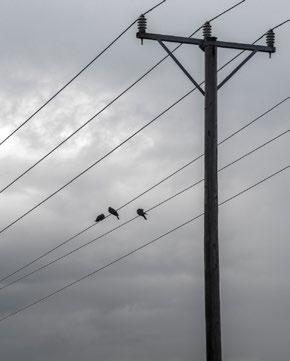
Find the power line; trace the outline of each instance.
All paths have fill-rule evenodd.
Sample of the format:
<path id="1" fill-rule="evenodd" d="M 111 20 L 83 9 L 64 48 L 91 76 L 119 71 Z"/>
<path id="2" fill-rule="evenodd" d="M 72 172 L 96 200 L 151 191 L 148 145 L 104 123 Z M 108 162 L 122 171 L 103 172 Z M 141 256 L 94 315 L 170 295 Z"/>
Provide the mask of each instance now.
<path id="1" fill-rule="evenodd" d="M 34 206 L 10 223 L 5 227 L 0 230 L 0 234 L 1 234 L 29 214 L 55 195 L 57 194 L 80 177 L 98 164 L 121 147 L 135 136 L 153 123 L 159 118 L 183 100 L 189 95 L 193 93 L 197 89 L 194 88 L 188 92 L 168 107 L 158 115 L 154 119 L 147 123 L 120 143 L 110 151 L 96 161 L 61 187 Z M 232 58 L 232 61 L 236 59 L 236 56 Z M 218 71 L 219 71 L 224 67 L 220 67 Z M 200 85 L 204 84 L 204 81 L 199 84 Z M 229 64 L 229 62 L 226 63 Z M 7 187 L 4 188 L 7 189 Z"/>
<path id="2" fill-rule="evenodd" d="M 234 9 L 246 1 L 247 0 L 243 0 L 238 3 L 227 9 L 216 16 L 211 18 L 209 21 L 210 22 L 211 22 L 217 19 L 223 15 Z"/>
<path id="3" fill-rule="evenodd" d="M 166 2 L 166 0 L 164 0 L 162 1 L 148 10 L 144 13 L 143 14 L 144 16 L 151 12 L 161 5 L 162 4 Z"/>
<path id="4" fill-rule="evenodd" d="M 38 108 L 25 120 L 0 142 L 0 146 L 3 144 L 19 130 L 34 117 L 53 100 L 65 89 L 75 80 L 86 70 L 110 48 L 126 33 L 135 25 L 138 19 L 138 18 L 135 20 L 130 24 L 114 39 L 100 52 L 87 64 L 78 72 L 54 94 Z M 144 13 L 145 14 L 147 14 L 155 9 L 165 2 L 167 0 L 164 0 L 155 6 Z"/>
<path id="5" fill-rule="evenodd" d="M 79 283 L 84 280 L 90 278 L 98 273 L 103 270 L 110 267 L 115 264 L 123 260 L 145 248 L 155 243 L 159 240 L 180 229 L 198 219 L 202 217 L 204 214 L 203 212 L 195 217 L 190 219 L 178 226 L 174 228 L 154 239 L 148 242 L 117 258 L 101 267 L 98 268 L 91 273 L 87 274 L 80 278 L 49 294 L 37 300 L 6 315 L 0 319 L 0 323 L 1 322 L 18 314 L 40 303 L 42 303 L 48 299 Z M 290 166 L 288 165 L 263 179 L 229 198 L 220 203 L 219 206 L 223 205 L 242 195 L 274 177 L 290 168 Z"/>
<path id="6" fill-rule="evenodd" d="M 290 22 L 290 19 L 288 19 L 284 21 L 272 28 L 272 30 L 274 30 L 284 25 L 289 22 Z"/>
<path id="7" fill-rule="evenodd" d="M 0 283 L 11 277 L 16 274 L 25 269 L 46 256 L 76 238 L 86 232 L 93 227 L 98 224 L 94 222 L 94 223 L 85 228 L 56 246 L 49 250 L 43 253 L 39 256 L 23 266 L 17 269 L 13 272 L 7 275 L 0 279 Z M 204 153 L 203 153 L 188 162 L 181 167 L 174 171 L 174 172 L 163 178 L 158 182 L 130 200 L 118 208 L 117 210 L 121 210 L 142 196 L 146 194 L 172 177 L 189 166 L 193 164 L 204 156 Z M 252 125 L 263 117 L 268 114 L 288 100 L 290 97 L 287 97 L 270 108 L 240 128 L 221 140 L 218 145 L 220 145 L 231 139 L 234 136 L 245 130 L 247 128 Z M 106 218 L 110 217 L 109 214 Z"/>
<path id="8" fill-rule="evenodd" d="M 20 281 L 27 278 L 32 275 L 50 266 L 82 249 L 113 232 L 136 220 L 140 216 L 136 216 L 108 231 L 86 243 L 45 264 L 26 274 L 20 277 L 15 280 L 8 283 L 1 287 L 0 286 L 0 291 L 7 288 Z M 267 146 L 287 134 L 290 130 L 287 130 L 274 137 L 241 156 L 224 166 L 217 171 L 220 172 L 235 164 L 256 152 L 257 151 Z M 203 178 L 171 196 L 160 202 L 150 208 L 146 210 L 147 213 L 157 208 L 180 195 L 200 184 L 205 180 Z"/>
<path id="9" fill-rule="evenodd" d="M 170 109 L 179 103 L 192 92 L 192 90 L 182 97 L 161 113 L 156 117 L 133 133 L 123 141 L 92 164 L 80 173 L 79 173 L 69 181 L 48 196 L 20 216 L 5 227 L 0 230 L 0 234 L 1 234 L 22 219 L 43 204 L 48 200 L 57 194 L 80 177 L 98 164 L 121 147 L 126 143 L 153 123 Z"/>
<path id="10" fill-rule="evenodd" d="M 289 165 L 275 172 L 264 178 L 258 182 L 251 186 L 243 190 L 237 194 L 227 199 L 219 204 L 219 206 L 227 203 L 234 199 L 250 190 L 263 183 L 269 180 L 279 174 L 285 171 L 290 168 L 290 165 Z"/>
<path id="11" fill-rule="evenodd" d="M 67 137 L 48 152 L 32 165 L 23 172 L 4 187 L 0 190 L 0 194 L 2 193 L 24 176 L 28 173 L 64 144 L 81 130 L 97 117 L 101 114 L 136 85 L 148 75 L 169 57 L 168 55 L 159 60 L 159 61 L 124 90 L 120 93 L 105 106 L 101 109 L 84 123 Z M 211 21 L 218 18 L 239 5 L 244 1 L 242 1 L 223 12 L 210 20 Z M 201 26 L 193 32 L 189 37 L 191 37 L 197 33 L 203 27 Z M 182 46 L 182 44 L 177 45 L 172 51 L 172 53 L 174 52 Z"/>
<path id="12" fill-rule="evenodd" d="M 290 99 L 290 97 L 288 96 L 274 105 L 270 108 L 247 124 L 240 128 L 236 131 L 232 133 L 221 141 L 219 142 L 219 146 L 220 145 L 227 141 L 237 134 L 244 130 L 263 117 L 271 112 Z"/>

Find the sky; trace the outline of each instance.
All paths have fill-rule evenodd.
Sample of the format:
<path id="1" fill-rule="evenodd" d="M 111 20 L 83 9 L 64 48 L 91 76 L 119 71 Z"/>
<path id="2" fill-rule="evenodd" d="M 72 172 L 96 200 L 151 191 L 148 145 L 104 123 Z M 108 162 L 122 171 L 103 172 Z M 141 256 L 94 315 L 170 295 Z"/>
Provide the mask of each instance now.
<path id="1" fill-rule="evenodd" d="M 0 345 L 2 359 L 12 361 L 102 360 L 107 361 L 176 361 L 205 360 L 204 280 L 203 273 L 203 221 L 202 217 L 155 243 L 40 304 L 0 322 Z M 286 171 L 219 208 L 219 218 L 222 336 L 223 357 L 225 361 L 285 361 L 289 354 L 290 312 L 289 167 Z M 106 213 L 109 205 L 117 209 L 203 152 L 204 106 L 201 93 L 195 91 L 99 164 L 0 235 L 0 279 L 92 224 L 99 213 Z M 157 3 L 153 0 L 91 1 L 69 0 L 27 1 L 1 0 L 0 45 L 0 140 L 4 138 L 29 116 L 143 12 Z M 1 230 L 85 169 L 192 89 L 192 84 L 171 60 L 167 59 L 152 72 L 41 163 L 0 195 Z M 29 167 L 105 106 L 166 54 L 156 42 L 145 41 L 143 47 L 136 38 L 135 25 L 71 85 L 0 147 L 1 189 Z M 203 212 L 203 183 L 149 212 L 147 221 L 140 217 L 47 268 L 0 291 L 0 313 L 2 317 L 39 299 L 152 240 Z M 256 54 L 219 92 L 218 119 L 219 140 L 223 139 L 289 96 L 290 22 L 276 30 L 276 52 L 270 60 L 268 54 Z M 290 6 L 287 0 L 268 1 L 246 0 L 241 6 L 212 22 L 213 34 L 221 40 L 251 43 L 267 30 L 289 18 Z M 148 209 L 203 178 L 203 158 L 119 211 L 120 221 L 113 217 L 108 218 L 30 267 L 28 272 L 76 248 L 134 217 L 138 208 Z M 221 202 L 289 164 L 289 132 L 219 174 L 219 198 Z M 209 19 L 236 3 L 229 0 L 210 1 L 169 0 L 147 16 L 149 32 L 187 36 Z M 289 129 L 289 99 L 219 147 L 219 168 L 223 166 Z M 199 48 L 187 45 L 180 48 L 175 54 L 197 81 L 204 80 L 203 52 Z M 218 61 L 220 67 L 238 52 L 219 48 Z M 238 64 L 237 60 L 218 73 L 220 81 Z M 23 272 L 2 282 L 1 287 L 25 273 Z"/>

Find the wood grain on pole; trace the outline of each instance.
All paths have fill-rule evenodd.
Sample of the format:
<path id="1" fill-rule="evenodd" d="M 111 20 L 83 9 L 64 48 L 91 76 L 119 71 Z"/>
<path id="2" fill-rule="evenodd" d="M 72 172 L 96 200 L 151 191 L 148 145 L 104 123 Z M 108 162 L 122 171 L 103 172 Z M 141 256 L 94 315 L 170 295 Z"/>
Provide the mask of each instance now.
<path id="1" fill-rule="evenodd" d="M 205 140 L 205 169 L 204 210 L 205 214 L 204 219 L 204 256 L 205 278 L 205 304 L 207 361 L 222 361 L 221 340 L 220 305 L 219 257 L 218 236 L 218 201 L 217 150 L 217 48 L 214 44 L 215 38 L 208 38 L 210 44 L 205 43 Z"/>

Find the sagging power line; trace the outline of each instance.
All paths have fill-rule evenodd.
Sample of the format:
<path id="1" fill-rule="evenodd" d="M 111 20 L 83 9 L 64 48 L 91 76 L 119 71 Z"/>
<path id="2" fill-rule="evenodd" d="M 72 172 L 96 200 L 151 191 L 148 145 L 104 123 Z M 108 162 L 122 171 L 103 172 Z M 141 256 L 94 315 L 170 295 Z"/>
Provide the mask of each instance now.
<path id="1" fill-rule="evenodd" d="M 63 145 L 85 127 L 89 124 L 106 110 L 109 108 L 123 96 L 139 83 L 161 64 L 170 56 L 168 54 L 160 60 L 139 77 L 125 89 L 114 98 L 106 105 L 102 108 L 85 122 L 78 128 L 68 136 L 64 140 L 60 142 L 48 152 L 15 178 L 0 190 L 0 194 L 4 192 L 24 176 L 27 174 Z M 232 10 L 244 2 L 244 0 L 224 11 L 216 16 L 209 21 L 215 20 Z M 189 37 L 189 38 L 193 36 L 203 28 L 201 26 L 195 30 Z M 182 44 L 177 45 L 172 51 L 172 53 L 174 52 L 182 46 Z M 132 26 L 135 24 L 137 20 L 131 25 Z"/>
<path id="2" fill-rule="evenodd" d="M 33 118 L 50 103 L 63 91 L 70 85 L 84 72 L 94 63 L 105 53 L 124 35 L 136 24 L 138 18 L 137 18 L 131 23 L 116 37 L 101 51 L 78 72 L 67 82 L 47 100 L 39 107 L 27 118 L 18 126 L 11 132 L 2 140 L 0 142 L 0 146 L 6 142 L 10 138 L 15 134 L 26 124 Z M 164 0 L 159 3 L 145 12 L 144 15 L 149 13 L 154 10 L 167 0 Z"/>
<path id="3" fill-rule="evenodd" d="M 0 319 L 0 323 L 1 322 L 19 314 L 28 309 L 47 300 L 56 295 L 61 293 L 67 289 L 82 282 L 82 281 L 92 277 L 103 270 L 112 266 L 127 258 L 145 248 L 146 248 L 155 243 L 159 240 L 178 230 L 204 216 L 204 213 L 200 213 L 200 214 L 190 219 L 178 226 L 174 228 L 154 239 L 117 258 L 101 267 L 98 268 L 92 272 L 74 281 L 69 283 L 63 287 L 31 303 L 12 312 L 7 314 Z M 284 172 L 290 168 L 289 165 L 277 171 L 262 179 L 256 183 L 244 189 L 238 193 L 228 198 L 219 204 L 219 206 L 226 204 L 230 202 L 234 199 L 244 194 L 265 182 L 280 174 Z"/>
<path id="4" fill-rule="evenodd" d="M 17 218 L 6 226 L 0 230 L 0 235 L 29 214 L 60 192 L 80 177 L 86 173 L 100 163 L 106 158 L 116 151 L 133 138 L 138 134 L 148 127 L 165 114 L 170 110 L 180 103 L 198 88 L 195 87 L 169 106 L 153 119 L 137 130 L 111 150 L 88 167 L 74 177 L 69 181 L 48 196 Z M 234 56 L 231 61 L 234 61 L 238 56 Z M 217 70 L 219 71 L 225 66 L 223 66 Z M 204 84 L 204 81 L 199 84 L 200 85 Z M 228 60 L 227 65 L 231 64 Z"/>
<path id="5" fill-rule="evenodd" d="M 171 196 L 149 208 L 144 211 L 139 209 L 139 213 L 137 212 L 138 216 L 136 216 L 124 222 L 118 226 L 104 233 L 90 241 L 89 241 L 57 258 L 52 260 L 47 263 L 16 279 L 0 287 L 0 291 L 9 287 L 48 267 L 69 256 L 92 244 L 111 233 L 122 228 L 130 223 L 134 221 L 141 216 L 143 216 L 148 213 L 164 204 L 181 195 L 205 181 L 203 178 L 194 183 Z M 227 164 L 219 169 L 218 172 L 221 172 L 244 159 L 281 138 L 290 132 L 287 130 L 273 137 L 267 141 Z"/>
<path id="6" fill-rule="evenodd" d="M 75 234 L 59 244 L 55 246 L 51 249 L 43 253 L 42 254 L 26 264 L 18 268 L 13 272 L 1 278 L 0 282 L 4 281 L 30 266 L 66 244 L 67 244 L 79 236 L 83 234 L 89 230 L 97 225 L 95 222 L 80 231 Z M 121 206 L 116 209 L 119 211 L 126 207 L 142 196 L 146 194 L 160 185 L 191 165 L 192 165 L 204 156 L 204 153 L 202 153 L 173 172 L 168 175 L 169 176 L 164 177 L 158 182 L 144 191 L 140 194 L 134 197 L 127 202 Z M 290 99 L 290 97 L 286 97 L 250 121 L 229 135 L 220 140 L 219 145 L 221 145 L 226 142 L 252 125 L 258 121 Z M 110 217 L 110 214 L 105 217 L 107 218 Z"/>

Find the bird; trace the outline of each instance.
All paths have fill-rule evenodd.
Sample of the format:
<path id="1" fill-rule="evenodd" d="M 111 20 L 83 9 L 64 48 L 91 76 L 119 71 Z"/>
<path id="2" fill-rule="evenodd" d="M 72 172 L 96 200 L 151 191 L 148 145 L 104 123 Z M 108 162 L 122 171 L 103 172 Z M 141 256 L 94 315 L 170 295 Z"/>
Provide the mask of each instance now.
<path id="1" fill-rule="evenodd" d="M 117 211 L 118 210 L 113 209 L 115 208 L 109 207 L 108 210 L 109 213 L 115 216 L 119 219 L 119 215 Z"/>
<path id="2" fill-rule="evenodd" d="M 105 219 L 106 218 L 104 214 L 101 214 L 97 216 L 95 222 L 99 222 Z"/>
<path id="3" fill-rule="evenodd" d="M 143 209 L 139 208 L 137 211 L 137 213 L 140 217 L 141 216 L 146 220 L 147 220 L 146 215 L 147 214 Z"/>

